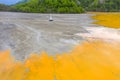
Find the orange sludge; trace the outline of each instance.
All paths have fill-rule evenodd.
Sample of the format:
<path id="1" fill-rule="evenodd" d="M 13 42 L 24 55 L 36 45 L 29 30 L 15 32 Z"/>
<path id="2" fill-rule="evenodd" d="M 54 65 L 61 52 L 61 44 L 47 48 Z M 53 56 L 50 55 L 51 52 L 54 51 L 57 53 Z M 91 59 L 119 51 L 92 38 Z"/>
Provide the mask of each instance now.
<path id="1" fill-rule="evenodd" d="M 82 45 L 76 46 L 69 54 L 64 53 L 60 55 L 56 55 L 56 57 L 50 56 L 49 56 L 45 53 L 41 53 L 41 55 L 33 54 L 23 63 L 21 62 L 15 62 L 14 58 L 10 56 L 10 51 L 0 52 L 0 80 L 120 80 L 120 43 L 114 44 L 107 43 L 101 42 L 95 42 L 87 43 L 87 42 Z"/>
<path id="2" fill-rule="evenodd" d="M 94 13 L 97 15 L 92 17 L 92 18 L 97 20 L 99 20 L 93 23 L 98 24 L 106 27 L 115 28 L 119 29 L 120 27 L 120 13 L 118 12 L 114 13 L 110 12 L 112 13 L 105 13 L 99 12 L 101 13 Z"/>

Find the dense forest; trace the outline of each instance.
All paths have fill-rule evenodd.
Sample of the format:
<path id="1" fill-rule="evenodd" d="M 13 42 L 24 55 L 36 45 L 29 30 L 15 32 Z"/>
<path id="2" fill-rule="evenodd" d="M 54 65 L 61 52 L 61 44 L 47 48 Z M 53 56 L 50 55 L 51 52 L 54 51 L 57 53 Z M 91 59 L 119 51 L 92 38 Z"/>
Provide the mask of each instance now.
<path id="1" fill-rule="evenodd" d="M 111 12 L 120 11 L 120 0 L 23 0 L 18 3 L 12 6 L 11 6 L 13 10 L 14 11 L 27 12 L 42 13 L 82 13 L 88 11 L 102 11 Z"/>
<path id="2" fill-rule="evenodd" d="M 12 7 L 8 6 L 4 4 L 0 4 L 0 11 L 12 11 L 13 10 Z"/>
<path id="3" fill-rule="evenodd" d="M 82 4 L 81 5 L 85 10 L 90 11 L 102 11 L 109 12 L 120 11 L 120 0 L 79 0 Z"/>
<path id="4" fill-rule="evenodd" d="M 79 13 L 84 12 L 84 8 L 82 8 L 80 4 L 76 4 L 78 3 L 74 0 L 30 0 L 24 3 L 21 3 L 14 6 L 16 9 L 24 12 L 35 12 L 50 13 Z"/>

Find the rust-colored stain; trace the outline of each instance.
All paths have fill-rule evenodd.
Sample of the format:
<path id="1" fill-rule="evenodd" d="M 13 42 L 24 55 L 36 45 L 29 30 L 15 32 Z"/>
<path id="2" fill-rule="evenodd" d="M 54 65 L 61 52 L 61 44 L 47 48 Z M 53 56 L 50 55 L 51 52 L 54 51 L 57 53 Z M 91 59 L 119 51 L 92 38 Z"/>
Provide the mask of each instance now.
<path id="1" fill-rule="evenodd" d="M 22 64 L 22 62 L 15 61 L 13 57 L 10 56 L 10 52 L 9 50 L 1 52 L 0 53 L 0 80 L 120 80 L 120 45 L 119 43 L 115 44 L 111 44 L 102 42 L 91 42 L 89 43 L 87 42 L 82 45 L 80 45 L 76 47 L 69 53 L 64 53 L 60 55 L 56 55 L 55 57 L 51 56 L 49 56 L 45 53 L 43 52 L 41 55 L 33 54 L 26 60 Z"/>
<path id="2" fill-rule="evenodd" d="M 92 17 L 92 18 L 98 20 L 98 21 L 94 23 L 97 24 L 108 27 L 113 28 L 120 28 L 120 12 L 112 13 L 113 12 L 109 13 L 105 13 L 103 12 L 104 13 L 100 12 L 96 13 L 98 12 L 94 13 L 94 12 L 92 13 L 97 15 Z"/>

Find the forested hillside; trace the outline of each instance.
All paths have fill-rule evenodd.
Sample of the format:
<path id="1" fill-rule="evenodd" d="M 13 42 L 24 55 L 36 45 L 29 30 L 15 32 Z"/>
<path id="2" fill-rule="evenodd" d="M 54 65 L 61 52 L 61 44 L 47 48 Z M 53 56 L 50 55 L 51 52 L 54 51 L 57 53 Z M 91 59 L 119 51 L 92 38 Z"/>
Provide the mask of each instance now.
<path id="1" fill-rule="evenodd" d="M 40 12 L 45 13 L 49 12 L 48 13 L 50 12 L 53 13 L 51 12 L 56 13 L 81 13 L 87 11 L 120 11 L 120 0 L 23 0 L 24 3 L 20 3 L 16 5 L 15 6 L 16 9 L 20 11 L 27 12 Z"/>
<path id="2" fill-rule="evenodd" d="M 106 12 L 115 11 L 120 11 L 120 0 L 79 0 L 81 3 L 81 5 L 85 10 L 90 11 L 108 11 Z"/>
<path id="3" fill-rule="evenodd" d="M 11 7 L 3 4 L 0 4 L 0 11 L 11 11 L 13 9 Z"/>
<path id="4" fill-rule="evenodd" d="M 84 12 L 84 10 L 79 3 L 77 5 L 77 1 L 73 0 L 29 0 L 28 2 L 24 3 L 20 4 L 22 3 L 16 5 L 15 8 L 18 10 L 25 12 L 38 12 L 49 13 L 53 13 L 51 12 L 56 13 L 79 13 Z"/>
<path id="5" fill-rule="evenodd" d="M 29 12 L 40 13 L 82 13 L 88 11 L 98 11 L 111 12 L 120 11 L 120 0 L 23 0 L 18 3 L 12 6 L 13 11 L 12 9 L 12 11 Z"/>

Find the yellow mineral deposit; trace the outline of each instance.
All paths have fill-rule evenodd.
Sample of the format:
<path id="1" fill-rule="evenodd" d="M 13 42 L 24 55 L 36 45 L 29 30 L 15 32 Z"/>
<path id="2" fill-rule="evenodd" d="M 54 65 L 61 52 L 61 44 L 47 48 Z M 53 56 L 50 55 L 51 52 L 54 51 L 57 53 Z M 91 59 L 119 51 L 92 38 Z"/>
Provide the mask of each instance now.
<path id="1" fill-rule="evenodd" d="M 43 52 L 41 55 L 33 54 L 23 63 L 19 62 L 15 62 L 13 57 L 10 56 L 10 51 L 8 50 L 9 51 L 0 52 L 0 80 L 120 80 L 120 43 L 114 44 L 113 43 L 111 44 L 102 42 L 98 41 L 100 42 L 91 42 L 89 43 L 87 42 L 82 45 L 76 47 L 69 53 L 65 53 L 54 56 L 56 57 L 50 56 Z"/>
<path id="2" fill-rule="evenodd" d="M 9 51 L 1 52 L 0 53 L 0 80 L 22 80 L 23 76 L 24 78 L 25 68 L 23 64 L 19 62 L 15 62 L 13 58 L 13 57 L 10 56 L 10 51 L 8 50 Z"/>
<path id="3" fill-rule="evenodd" d="M 97 20 L 99 21 L 95 22 L 95 24 L 97 24 L 108 27 L 113 28 L 120 28 L 120 13 L 119 12 L 113 13 L 100 13 L 102 12 L 98 13 L 100 12 L 96 13 L 94 13 L 94 12 L 92 13 L 97 15 L 92 17 Z"/>

